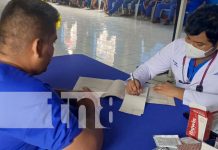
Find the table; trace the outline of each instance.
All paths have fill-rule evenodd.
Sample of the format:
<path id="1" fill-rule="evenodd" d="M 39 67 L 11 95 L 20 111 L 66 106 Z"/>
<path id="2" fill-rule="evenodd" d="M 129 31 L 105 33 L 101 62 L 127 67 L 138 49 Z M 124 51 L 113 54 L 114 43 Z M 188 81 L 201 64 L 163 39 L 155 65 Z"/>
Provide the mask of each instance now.
<path id="1" fill-rule="evenodd" d="M 102 124 L 108 127 L 104 129 L 104 139 L 103 150 L 151 150 L 156 147 L 153 139 L 153 135 L 158 135 L 162 134 L 169 135 L 177 134 L 181 137 L 184 137 L 187 124 L 187 120 L 183 116 L 184 112 L 188 111 L 188 107 L 183 105 L 180 100 L 176 100 L 176 107 L 162 105 L 150 104 L 146 104 L 144 114 L 140 117 L 123 113 L 118 111 L 123 101 L 117 98 L 113 98 L 113 105 L 109 107 L 109 101 L 105 99 L 101 101 L 101 104 L 104 109 L 102 110 L 101 115 Z M 53 87 L 58 88 L 68 89 L 72 89 L 75 84 L 77 80 L 80 76 L 88 77 L 92 77 L 106 79 L 118 79 L 125 80 L 128 78 L 128 74 L 106 65 L 84 55 L 77 54 L 73 55 L 63 56 L 54 57 L 48 67 L 47 71 L 38 77 L 41 80 L 48 83 Z M 108 117 L 109 111 L 113 111 L 113 122 L 109 124 Z"/>

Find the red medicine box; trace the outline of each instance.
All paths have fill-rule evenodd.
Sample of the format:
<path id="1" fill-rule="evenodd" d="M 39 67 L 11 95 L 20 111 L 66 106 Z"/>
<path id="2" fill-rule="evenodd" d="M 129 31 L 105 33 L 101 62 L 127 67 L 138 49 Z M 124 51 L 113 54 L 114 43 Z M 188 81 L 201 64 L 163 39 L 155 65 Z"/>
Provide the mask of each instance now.
<path id="1" fill-rule="evenodd" d="M 206 107 L 195 104 L 191 104 L 190 107 L 190 113 L 187 130 L 186 131 L 186 135 L 198 140 L 203 141 L 207 140 L 209 137 L 212 124 L 213 118 L 213 116 L 211 112 L 207 111 Z"/>

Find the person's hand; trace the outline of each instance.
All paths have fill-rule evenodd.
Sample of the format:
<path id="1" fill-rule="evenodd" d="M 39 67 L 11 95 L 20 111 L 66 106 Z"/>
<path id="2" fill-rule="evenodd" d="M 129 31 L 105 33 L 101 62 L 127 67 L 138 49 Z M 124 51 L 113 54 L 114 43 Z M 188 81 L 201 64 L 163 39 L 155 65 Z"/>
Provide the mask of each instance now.
<path id="1" fill-rule="evenodd" d="M 82 90 L 76 91 L 77 92 L 81 92 L 84 96 L 85 98 L 90 99 L 95 103 L 98 104 L 99 98 L 96 94 L 96 93 L 92 91 L 92 90 L 87 87 L 83 87 Z"/>
<path id="2" fill-rule="evenodd" d="M 164 95 L 168 97 L 173 97 L 177 98 L 181 100 L 183 99 L 184 91 L 184 89 L 180 88 L 177 87 L 172 84 L 171 84 L 167 82 L 163 84 L 159 84 L 157 85 L 153 88 L 155 92 L 160 93 L 158 94 Z"/>
<path id="3" fill-rule="evenodd" d="M 83 87 L 81 92 L 94 92 L 92 90 L 87 87 Z"/>
<path id="4" fill-rule="evenodd" d="M 129 80 L 126 86 L 126 92 L 127 90 L 128 94 L 133 95 L 140 95 L 141 92 L 142 94 L 142 88 L 140 82 L 137 80 Z"/>

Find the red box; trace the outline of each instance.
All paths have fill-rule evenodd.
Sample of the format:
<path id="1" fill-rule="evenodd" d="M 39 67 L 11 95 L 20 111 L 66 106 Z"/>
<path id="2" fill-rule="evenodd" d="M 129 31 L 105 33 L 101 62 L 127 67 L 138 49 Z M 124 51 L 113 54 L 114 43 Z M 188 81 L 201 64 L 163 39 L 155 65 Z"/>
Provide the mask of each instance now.
<path id="1" fill-rule="evenodd" d="M 207 111 L 206 107 L 200 106 L 196 104 L 192 104 L 191 106 L 190 104 L 190 113 L 187 130 L 186 131 L 186 135 L 198 140 L 203 141 L 207 140 L 209 137 L 212 124 L 213 118 L 213 116 L 211 112 Z"/>

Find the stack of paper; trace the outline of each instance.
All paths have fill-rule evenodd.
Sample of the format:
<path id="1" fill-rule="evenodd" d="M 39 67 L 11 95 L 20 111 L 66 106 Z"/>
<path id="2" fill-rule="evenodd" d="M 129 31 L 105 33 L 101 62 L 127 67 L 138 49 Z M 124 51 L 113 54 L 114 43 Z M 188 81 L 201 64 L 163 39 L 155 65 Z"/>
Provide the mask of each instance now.
<path id="1" fill-rule="evenodd" d="M 200 150 L 201 148 L 201 143 L 198 141 L 190 137 L 184 137 L 180 139 L 182 143 L 182 145 L 179 145 L 177 146 L 178 150 Z"/>
<path id="2" fill-rule="evenodd" d="M 125 82 L 121 80 L 114 80 L 100 79 L 84 77 L 80 77 L 76 84 L 74 88 L 74 90 L 82 90 L 83 87 L 87 87 L 90 89 L 94 92 L 99 92 L 101 93 L 100 97 L 115 96 L 121 99 L 123 99 L 123 103 L 120 109 L 121 112 L 125 112 L 125 113 L 137 115 L 139 116 L 143 114 L 144 112 L 145 102 L 150 103 L 168 105 L 175 106 L 174 98 L 170 98 L 159 94 L 153 91 L 153 88 L 150 88 L 155 85 L 150 85 L 149 87 L 145 87 L 143 93 L 138 96 L 130 95 L 126 92 L 125 91 Z"/>
<path id="3" fill-rule="evenodd" d="M 162 148 L 167 148 L 171 149 L 169 148 L 177 149 L 177 146 L 182 144 L 178 136 L 179 135 L 156 135 L 152 138 L 154 138 L 155 143 L 157 147 Z"/>

